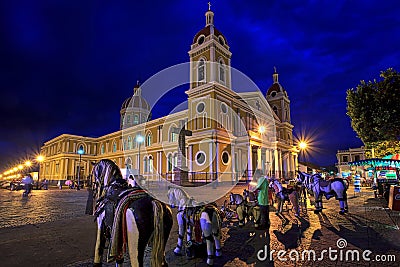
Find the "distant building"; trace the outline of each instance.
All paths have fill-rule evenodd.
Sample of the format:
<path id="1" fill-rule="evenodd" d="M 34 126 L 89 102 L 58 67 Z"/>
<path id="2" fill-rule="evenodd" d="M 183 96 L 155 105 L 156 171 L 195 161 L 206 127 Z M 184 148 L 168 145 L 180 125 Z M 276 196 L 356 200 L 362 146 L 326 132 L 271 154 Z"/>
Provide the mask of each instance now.
<path id="1" fill-rule="evenodd" d="M 338 172 L 342 174 L 348 174 L 355 171 L 354 166 L 352 170 L 348 163 L 350 162 L 357 161 L 366 159 L 365 154 L 365 150 L 364 146 L 359 147 L 361 148 L 350 148 L 346 150 L 338 150 L 336 155 L 337 159 L 337 162 L 336 167 L 338 168 Z M 363 173 L 364 169 L 360 168 L 360 172 L 362 171 Z"/>
<path id="2" fill-rule="evenodd" d="M 255 169 L 262 169 L 265 173 L 283 178 L 292 178 L 297 165 L 297 151 L 293 145 L 293 136 L 290 112 L 290 102 L 287 92 L 279 82 L 276 68 L 272 76 L 273 82 L 265 96 L 258 91 L 238 93 L 233 90 L 231 82 L 231 53 L 226 37 L 214 27 L 214 14 L 210 9 L 205 13 L 207 25 L 195 35 L 189 51 L 190 63 L 190 83 L 187 93 L 188 109 L 160 118 L 153 119 L 150 106 L 142 95 L 142 89 L 139 82 L 133 90 L 133 95 L 123 102 L 120 113 L 120 130 L 97 138 L 63 134 L 48 141 L 41 148 L 41 153 L 47 157 L 40 167 L 40 176 L 53 180 L 75 179 L 78 175 L 84 181 L 92 171 L 92 163 L 104 158 L 112 159 L 123 171 L 126 175 L 139 173 L 152 180 L 166 179 L 176 182 L 176 168 L 185 169 L 191 177 L 206 179 L 215 178 L 219 180 L 250 179 Z M 184 141 L 184 149 L 180 151 L 178 143 Z M 139 135 L 143 137 L 143 143 L 136 142 Z M 179 134 L 188 131 L 185 139 Z M 78 151 L 83 151 L 82 156 L 78 155 Z"/>

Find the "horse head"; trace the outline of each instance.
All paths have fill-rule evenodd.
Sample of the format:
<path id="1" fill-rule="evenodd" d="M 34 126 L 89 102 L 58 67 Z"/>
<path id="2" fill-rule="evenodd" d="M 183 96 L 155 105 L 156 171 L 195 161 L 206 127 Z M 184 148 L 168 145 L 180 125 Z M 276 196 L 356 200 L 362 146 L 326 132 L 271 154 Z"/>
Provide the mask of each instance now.
<path id="1" fill-rule="evenodd" d="M 180 209 L 184 208 L 189 205 L 190 205 L 192 200 L 191 199 L 189 195 L 181 188 L 177 187 L 169 187 L 168 192 L 168 196 L 169 206 L 170 204 L 173 209 L 176 205 Z"/>
<path id="2" fill-rule="evenodd" d="M 98 199 L 104 197 L 106 193 L 108 186 L 117 181 L 121 181 L 123 180 L 121 172 L 119 168 L 112 160 L 106 159 L 102 159 L 93 167 L 92 174 L 94 178 L 94 193 L 93 198 Z"/>
<path id="3" fill-rule="evenodd" d="M 170 208 L 174 208 L 177 203 L 178 205 L 177 200 L 174 193 L 174 189 L 173 187 L 169 187 L 168 190 L 167 197 L 168 195 L 168 204 L 172 207 Z"/>
<path id="4" fill-rule="evenodd" d="M 306 178 L 306 174 L 298 170 L 295 171 L 298 173 L 297 181 L 300 182 L 304 182 L 305 178 Z"/>

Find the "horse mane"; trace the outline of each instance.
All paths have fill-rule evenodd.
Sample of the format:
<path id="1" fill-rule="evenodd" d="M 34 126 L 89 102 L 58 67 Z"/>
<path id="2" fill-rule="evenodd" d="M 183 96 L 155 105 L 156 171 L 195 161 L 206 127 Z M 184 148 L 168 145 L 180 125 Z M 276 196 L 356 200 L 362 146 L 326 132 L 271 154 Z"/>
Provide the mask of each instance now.
<path id="1" fill-rule="evenodd" d="M 93 176 L 99 183 L 105 185 L 103 186 L 107 186 L 109 185 L 113 182 L 117 180 L 123 180 L 122 174 L 119 168 L 116 164 L 116 163 L 109 159 L 102 159 L 95 165 L 92 172 Z"/>

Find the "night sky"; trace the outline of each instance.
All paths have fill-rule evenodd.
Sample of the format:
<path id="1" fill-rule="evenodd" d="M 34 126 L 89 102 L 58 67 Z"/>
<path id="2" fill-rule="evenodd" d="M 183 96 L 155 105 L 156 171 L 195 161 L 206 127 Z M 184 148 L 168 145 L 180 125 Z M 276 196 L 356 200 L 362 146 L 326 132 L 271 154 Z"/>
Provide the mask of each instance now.
<path id="1" fill-rule="evenodd" d="M 23 160 L 34 157 L 43 143 L 63 133 L 96 137 L 119 130 L 120 108 L 123 101 L 132 94 L 137 80 L 142 82 L 163 69 L 189 60 L 188 52 L 195 34 L 205 26 L 205 13 L 208 1 L 100 1 L 20 1 L 0 1 L 0 67 L 1 104 L 0 109 L 0 168 L 1 172 Z M 400 71 L 400 1 L 381 1 L 223 1 L 212 1 L 215 25 L 226 37 L 232 53 L 232 66 L 249 76 L 264 94 L 272 83 L 273 66 L 277 67 L 280 82 L 287 91 L 291 102 L 291 113 L 295 136 L 305 135 L 313 139 L 307 160 L 322 165 L 335 164 L 337 150 L 363 145 L 351 127 L 349 118 L 346 114 L 346 90 L 357 86 L 360 80 L 372 80 L 379 77 L 380 71 L 392 67 Z M 153 111 L 153 118 L 165 115 L 186 99 L 185 86 L 176 88 L 164 96 Z M 158 97 L 160 93 L 156 90 L 143 91 L 144 96 L 150 98 Z"/>

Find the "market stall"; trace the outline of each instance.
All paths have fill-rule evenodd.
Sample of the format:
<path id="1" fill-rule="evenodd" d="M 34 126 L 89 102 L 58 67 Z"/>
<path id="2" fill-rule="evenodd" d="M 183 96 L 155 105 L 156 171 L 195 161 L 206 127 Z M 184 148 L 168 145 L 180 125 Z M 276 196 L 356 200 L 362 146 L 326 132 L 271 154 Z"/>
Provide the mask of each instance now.
<path id="1" fill-rule="evenodd" d="M 389 197 L 390 186 L 399 184 L 400 178 L 399 172 L 400 168 L 400 162 L 398 154 L 394 155 L 390 155 L 380 159 L 376 158 L 361 160 L 348 163 L 351 166 L 361 166 L 367 169 L 367 174 L 373 178 L 373 185 L 376 190 L 376 194 L 385 197 L 388 201 Z"/>

